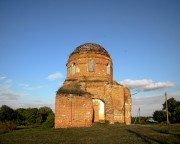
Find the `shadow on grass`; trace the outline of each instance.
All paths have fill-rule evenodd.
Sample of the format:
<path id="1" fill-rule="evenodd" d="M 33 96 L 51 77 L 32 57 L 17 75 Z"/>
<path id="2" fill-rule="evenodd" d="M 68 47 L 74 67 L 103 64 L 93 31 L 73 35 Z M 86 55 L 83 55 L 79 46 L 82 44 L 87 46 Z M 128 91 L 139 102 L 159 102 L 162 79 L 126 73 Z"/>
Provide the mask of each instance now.
<path id="1" fill-rule="evenodd" d="M 36 127 L 30 126 L 19 126 L 15 129 L 17 130 L 21 130 L 34 128 Z"/>
<path id="2" fill-rule="evenodd" d="M 161 144 L 165 144 L 165 143 L 159 140 L 155 139 L 152 138 L 139 133 L 132 130 L 128 130 L 128 132 L 135 134 L 137 136 L 142 139 L 145 143 L 149 144 L 153 144 L 151 143 L 154 142 Z"/>
<path id="3" fill-rule="evenodd" d="M 179 139 L 180 138 L 180 134 L 179 130 L 174 130 L 173 132 L 173 129 L 168 128 L 166 129 L 152 129 L 153 131 L 164 134 L 168 134 L 173 136 Z"/>

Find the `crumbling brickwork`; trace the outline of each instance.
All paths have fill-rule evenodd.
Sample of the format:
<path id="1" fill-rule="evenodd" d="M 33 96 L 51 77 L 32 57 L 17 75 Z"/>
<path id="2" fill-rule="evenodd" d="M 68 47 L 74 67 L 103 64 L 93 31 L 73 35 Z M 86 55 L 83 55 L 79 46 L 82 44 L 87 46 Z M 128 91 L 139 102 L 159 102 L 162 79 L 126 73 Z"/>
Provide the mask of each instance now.
<path id="1" fill-rule="evenodd" d="M 80 127 L 91 126 L 93 122 L 97 122 L 100 118 L 100 117 L 105 119 L 102 121 L 108 121 L 112 124 L 116 122 L 128 124 L 131 124 L 131 97 L 130 92 L 128 88 L 114 81 L 113 80 L 113 66 L 111 58 L 107 51 L 101 46 L 96 44 L 89 43 L 79 46 L 70 54 L 67 65 L 67 77 L 63 85 L 58 91 L 56 96 L 55 111 L 55 128 L 70 127 Z M 92 99 L 98 100 L 103 104 L 101 107 L 100 104 L 93 104 Z"/>
<path id="2" fill-rule="evenodd" d="M 88 127 L 92 125 L 93 108 L 92 107 L 92 100 L 89 98 L 84 97 L 80 96 L 75 96 L 71 94 L 67 95 L 58 95 L 56 96 L 55 109 L 55 128 L 59 128 L 76 127 Z"/>

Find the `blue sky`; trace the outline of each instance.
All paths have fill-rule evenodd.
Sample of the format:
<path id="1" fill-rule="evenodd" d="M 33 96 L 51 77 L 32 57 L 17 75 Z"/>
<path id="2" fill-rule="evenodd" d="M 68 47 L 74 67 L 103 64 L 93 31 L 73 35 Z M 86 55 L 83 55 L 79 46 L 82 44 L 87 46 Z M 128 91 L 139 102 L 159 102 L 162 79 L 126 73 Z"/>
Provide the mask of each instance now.
<path id="1" fill-rule="evenodd" d="M 161 109 L 164 101 L 164 92 L 167 91 L 169 97 L 173 97 L 180 101 L 180 8 L 180 0 L 123 0 L 90 0 L 1 0 L 0 3 L 0 105 L 6 104 L 14 108 L 21 107 L 38 107 L 46 105 L 54 108 L 54 103 L 56 90 L 60 87 L 66 77 L 66 64 L 70 53 L 79 45 L 89 42 L 100 44 L 108 51 L 113 61 L 114 79 L 115 80 L 131 88 L 131 94 L 138 92 L 136 95 L 132 95 L 133 100 L 133 108 L 132 112 L 134 116 L 140 106 L 143 115 L 151 115 L 155 109 Z"/>

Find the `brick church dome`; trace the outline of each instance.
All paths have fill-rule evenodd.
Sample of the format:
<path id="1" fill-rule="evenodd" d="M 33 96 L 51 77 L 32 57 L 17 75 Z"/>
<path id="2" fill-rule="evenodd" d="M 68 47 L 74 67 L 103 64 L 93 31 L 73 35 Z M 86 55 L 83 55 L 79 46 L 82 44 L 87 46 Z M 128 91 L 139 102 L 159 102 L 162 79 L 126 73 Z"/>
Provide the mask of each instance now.
<path id="1" fill-rule="evenodd" d="M 66 67 L 67 65 L 67 79 L 73 79 L 84 80 L 82 79 L 93 80 L 112 81 L 113 71 L 113 66 L 111 58 L 107 51 L 101 46 L 99 44 L 91 43 L 85 43 L 75 48 L 73 52 L 70 55 Z"/>
<path id="2" fill-rule="evenodd" d="M 75 49 L 70 55 L 70 56 L 76 53 L 83 52 L 93 51 L 94 52 L 98 52 L 102 54 L 104 54 L 109 57 L 110 57 L 110 56 L 106 50 L 105 51 L 105 47 L 104 49 L 101 45 L 93 43 L 86 43 L 84 44 L 83 44 L 79 46 L 76 48 Z"/>

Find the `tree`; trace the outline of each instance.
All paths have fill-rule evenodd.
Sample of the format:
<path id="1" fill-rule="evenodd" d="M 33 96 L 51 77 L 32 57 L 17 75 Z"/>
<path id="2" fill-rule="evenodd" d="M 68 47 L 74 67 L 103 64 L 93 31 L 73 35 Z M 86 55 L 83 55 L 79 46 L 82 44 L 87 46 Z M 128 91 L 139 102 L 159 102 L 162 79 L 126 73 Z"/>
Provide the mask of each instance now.
<path id="1" fill-rule="evenodd" d="M 161 110 L 159 111 L 155 111 L 153 114 L 153 119 L 159 122 L 159 123 L 165 121 L 166 121 L 166 112 Z"/>
<path id="2" fill-rule="evenodd" d="M 177 102 L 174 98 L 171 98 L 167 100 L 168 106 L 168 110 L 170 113 L 174 112 L 175 109 L 178 103 Z M 166 102 L 164 102 L 163 105 L 163 110 L 167 109 L 166 108 Z"/>
<path id="3" fill-rule="evenodd" d="M 180 101 L 177 101 L 173 98 L 171 98 L 167 100 L 168 107 L 168 111 L 169 119 L 171 123 L 180 123 Z M 159 122 L 166 121 L 166 115 L 165 111 L 163 111 L 164 110 L 166 109 L 166 102 L 163 103 L 163 108 L 162 111 L 159 111 L 155 111 L 153 115 L 154 120 L 158 121 Z"/>
<path id="4" fill-rule="evenodd" d="M 16 120 L 17 116 L 17 113 L 11 108 L 9 106 L 3 105 L 2 107 L 1 105 L 0 112 L 0 121 L 4 121 L 3 122 L 7 121 L 11 121 Z"/>
<path id="5" fill-rule="evenodd" d="M 180 102 L 178 102 L 178 104 L 174 111 L 172 115 L 174 116 L 174 122 L 180 123 Z"/>
<path id="6" fill-rule="evenodd" d="M 26 110 L 25 108 L 24 114 L 25 120 L 25 124 L 28 125 L 32 125 L 36 124 L 36 120 L 38 116 L 37 113 L 38 115 L 38 109 L 36 108 L 27 108 Z"/>
<path id="7" fill-rule="evenodd" d="M 2 122 L 7 124 L 5 125 L 13 126 L 12 124 L 14 123 L 18 125 L 26 125 L 24 126 L 33 125 L 43 125 L 44 123 L 44 126 L 51 127 L 54 125 L 54 114 L 51 108 L 44 106 L 46 107 L 36 108 L 19 108 L 15 110 L 5 105 L 4 104 L 1 108 L 0 106 L 0 121 L 2 121 Z"/>
<path id="8" fill-rule="evenodd" d="M 180 122 L 180 101 L 177 101 L 173 98 L 171 98 L 167 100 L 168 106 L 168 111 L 171 115 L 169 117 L 171 123 L 178 122 L 176 123 Z M 166 103 L 164 102 L 163 106 L 163 110 L 167 109 L 166 108 Z"/>
<path id="9" fill-rule="evenodd" d="M 48 115 L 47 118 L 47 119 L 43 124 L 44 127 L 50 128 L 54 127 L 54 114 L 52 113 Z"/>
<path id="10" fill-rule="evenodd" d="M 8 106 L 4 105 L 0 107 L 0 132 L 5 133 L 3 132 L 8 132 L 8 131 L 16 129 L 16 123 L 15 121 L 17 117 L 17 113 L 11 108 Z"/>
<path id="11" fill-rule="evenodd" d="M 47 106 L 39 108 L 38 113 L 38 120 L 40 123 L 40 124 L 44 123 L 47 119 L 49 115 L 53 114 L 53 112 L 51 108 L 49 107 L 45 107 Z"/>
<path id="12" fill-rule="evenodd" d="M 17 114 L 17 117 L 16 121 L 17 125 L 26 125 L 26 116 L 25 118 L 26 114 L 26 109 L 22 108 L 19 108 L 15 110 Z"/>

